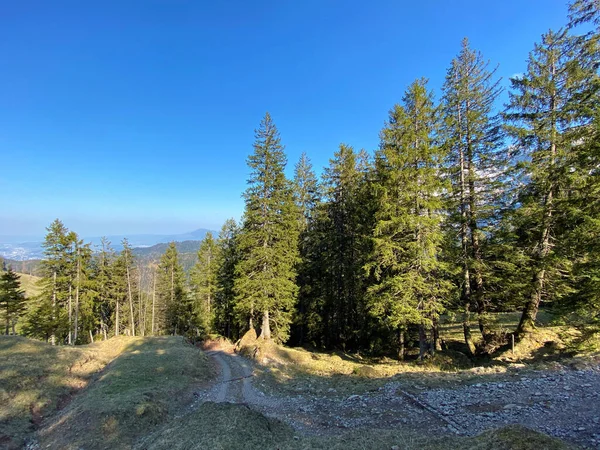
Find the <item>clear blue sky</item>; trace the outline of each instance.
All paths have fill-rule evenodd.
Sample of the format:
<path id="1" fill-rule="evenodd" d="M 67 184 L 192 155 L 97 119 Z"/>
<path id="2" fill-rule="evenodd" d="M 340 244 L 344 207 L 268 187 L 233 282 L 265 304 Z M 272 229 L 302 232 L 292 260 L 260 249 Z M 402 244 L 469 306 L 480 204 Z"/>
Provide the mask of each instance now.
<path id="1" fill-rule="evenodd" d="M 247 175 L 246 157 L 252 150 L 253 132 L 268 109 L 279 129 L 288 155 L 290 173 L 301 152 L 306 151 L 319 172 L 341 142 L 372 151 L 378 145 L 378 133 L 392 105 L 399 102 L 407 85 L 417 77 L 428 77 L 437 93 L 451 59 L 458 53 L 464 35 L 498 68 L 506 86 L 511 75 L 524 71 L 526 57 L 541 34 L 566 22 L 566 0 L 378 1 L 319 0 L 227 1 L 174 0 L 0 1 L 0 235 L 44 235 L 44 228 L 56 217 L 82 236 L 125 233 L 178 233 L 202 227 L 217 229 L 227 217 L 240 218 Z"/>

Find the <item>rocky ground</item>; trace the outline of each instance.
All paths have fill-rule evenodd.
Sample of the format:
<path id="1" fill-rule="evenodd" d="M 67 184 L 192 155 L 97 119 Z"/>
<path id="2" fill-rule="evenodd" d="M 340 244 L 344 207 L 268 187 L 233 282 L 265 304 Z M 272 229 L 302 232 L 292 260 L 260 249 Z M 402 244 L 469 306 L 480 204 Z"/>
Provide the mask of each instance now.
<path id="1" fill-rule="evenodd" d="M 345 429 L 406 427 L 417 430 L 427 429 L 429 433 L 444 434 L 477 435 L 484 430 L 510 424 L 520 424 L 587 448 L 600 449 L 600 367 L 575 370 L 563 367 L 547 372 L 529 372 L 522 376 L 513 374 L 505 380 L 467 385 L 458 384 L 447 388 L 434 389 L 412 384 L 408 386 L 396 378 L 379 388 L 366 393 L 340 396 L 332 388 L 327 396 L 307 395 L 300 392 L 296 395 L 264 394 L 253 382 L 253 363 L 239 355 L 220 350 L 208 352 L 220 368 L 220 379 L 210 390 L 198 392 L 196 404 L 206 401 L 241 403 L 247 404 L 262 413 L 290 424 L 301 433 L 322 435 L 336 433 Z"/>

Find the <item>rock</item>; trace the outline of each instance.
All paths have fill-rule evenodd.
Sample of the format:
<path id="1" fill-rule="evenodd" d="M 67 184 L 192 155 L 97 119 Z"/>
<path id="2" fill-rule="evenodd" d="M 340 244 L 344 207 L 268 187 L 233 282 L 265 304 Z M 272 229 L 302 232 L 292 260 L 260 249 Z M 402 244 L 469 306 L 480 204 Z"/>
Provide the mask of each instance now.
<path id="1" fill-rule="evenodd" d="M 345 400 L 350 401 L 352 401 L 358 399 L 360 399 L 360 396 L 355 394 L 350 396 Z"/>
<path id="2" fill-rule="evenodd" d="M 508 404 L 503 407 L 504 410 L 518 409 L 521 409 L 521 406 L 516 404 Z"/>

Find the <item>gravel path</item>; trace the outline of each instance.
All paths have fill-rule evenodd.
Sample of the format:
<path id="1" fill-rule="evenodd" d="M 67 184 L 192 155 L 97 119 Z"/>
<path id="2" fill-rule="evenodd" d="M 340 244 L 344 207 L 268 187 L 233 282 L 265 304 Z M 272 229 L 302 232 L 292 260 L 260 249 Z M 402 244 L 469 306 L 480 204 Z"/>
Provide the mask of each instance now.
<path id="1" fill-rule="evenodd" d="M 362 395 L 338 396 L 333 391 L 330 396 L 304 395 L 268 395 L 257 389 L 252 382 L 253 367 L 251 362 L 241 356 L 220 351 L 207 352 L 221 368 L 220 380 L 210 391 L 198 394 L 198 400 L 247 404 L 265 415 L 284 421 L 303 433 L 320 435 L 337 433 L 345 429 L 403 427 L 416 430 L 426 429 L 433 434 L 450 434 L 475 435 L 485 430 L 509 424 L 520 424 L 553 436 L 567 440 L 587 448 L 600 449 L 600 367 L 578 371 L 565 368 L 559 371 L 530 373 L 526 376 L 513 377 L 508 381 L 462 385 L 441 389 L 407 389 L 406 385 L 394 380 L 380 388 Z"/>

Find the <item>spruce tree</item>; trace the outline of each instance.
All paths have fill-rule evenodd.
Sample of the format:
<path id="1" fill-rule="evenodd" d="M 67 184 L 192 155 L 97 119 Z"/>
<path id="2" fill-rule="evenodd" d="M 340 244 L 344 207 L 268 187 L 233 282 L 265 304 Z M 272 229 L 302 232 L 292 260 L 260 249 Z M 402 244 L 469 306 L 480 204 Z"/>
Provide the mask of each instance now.
<path id="1" fill-rule="evenodd" d="M 564 247 L 572 251 L 564 253 L 573 260 L 572 292 L 566 296 L 562 305 L 567 313 L 577 311 L 581 316 L 596 320 L 600 318 L 600 243 L 600 233 L 600 78 L 598 74 L 598 61 L 600 61 L 600 3 L 595 0 L 578 0 L 569 5 L 570 19 L 569 28 L 579 31 L 577 26 L 581 24 L 594 26 L 593 30 L 576 37 L 575 47 L 577 54 L 576 61 L 571 64 L 579 69 L 575 71 L 581 81 L 580 88 L 574 96 L 573 106 L 577 113 L 579 125 L 570 131 L 572 147 L 567 156 L 569 168 L 568 175 L 569 193 L 566 197 L 568 211 L 567 220 L 568 224 Z"/>
<path id="2" fill-rule="evenodd" d="M 41 263 L 42 276 L 40 280 L 41 294 L 36 298 L 36 303 L 29 312 L 25 331 L 28 335 L 45 338 L 54 345 L 62 340 L 69 334 L 68 317 L 65 310 L 68 300 L 70 267 L 68 255 L 70 244 L 69 231 L 60 220 L 56 219 L 48 228 L 43 245 L 45 258 Z"/>
<path id="3" fill-rule="evenodd" d="M 162 256 L 159 263 L 157 281 L 157 294 L 159 306 L 163 320 L 159 322 L 159 330 L 163 330 L 172 335 L 184 335 L 190 333 L 193 327 L 192 314 L 192 305 L 185 289 L 185 274 L 183 270 L 175 243 L 171 242 Z"/>
<path id="4" fill-rule="evenodd" d="M 208 232 L 201 242 L 198 252 L 198 260 L 191 273 L 191 289 L 194 302 L 193 306 L 194 320 L 198 327 L 200 334 L 206 334 L 212 332 L 214 328 L 215 307 L 214 306 L 216 294 L 218 287 L 217 279 L 220 259 L 219 250 L 217 243 L 213 237 L 212 233 Z"/>
<path id="5" fill-rule="evenodd" d="M 12 327 L 12 334 L 15 334 L 15 325 L 19 319 L 25 312 L 25 298 L 24 291 L 21 289 L 20 276 L 9 267 L 7 271 L 0 273 L 0 314 L 4 315 L 5 333 L 7 336 Z"/>
<path id="6" fill-rule="evenodd" d="M 527 73 L 511 80 L 510 100 L 505 117 L 509 122 L 508 129 L 522 153 L 520 165 L 527 183 L 518 196 L 519 208 L 516 216 L 520 242 L 529 257 L 530 279 L 529 288 L 517 334 L 521 336 L 534 328 L 540 302 L 557 300 L 571 292 L 568 283 L 573 261 L 569 254 L 568 231 L 573 225 L 573 207 L 583 191 L 578 193 L 577 185 L 590 180 L 589 166 L 583 168 L 577 162 L 590 163 L 583 153 L 596 145 L 584 136 L 593 126 L 590 115 L 597 106 L 597 96 L 589 93 L 588 88 L 597 83 L 595 61 L 581 56 L 578 38 L 571 37 L 565 30 L 547 32 L 529 55 Z"/>
<path id="7" fill-rule="evenodd" d="M 318 206 L 314 213 L 315 219 L 306 243 L 307 258 L 310 264 L 305 270 L 310 273 L 311 283 L 306 315 L 309 339 L 316 344 L 321 344 L 329 347 L 358 348 L 365 333 L 366 316 L 365 303 L 366 277 L 363 269 L 369 250 L 372 220 L 366 178 L 369 169 L 368 158 L 365 152 L 355 152 L 352 147 L 341 144 L 323 175 L 324 202 Z"/>
<path id="8" fill-rule="evenodd" d="M 106 237 L 102 237 L 100 251 L 95 255 L 94 262 L 94 274 L 95 290 L 97 294 L 94 306 L 94 312 L 100 332 L 107 340 L 109 331 L 113 324 L 115 309 L 116 283 L 115 264 L 116 256 L 110 242 Z"/>
<path id="9" fill-rule="evenodd" d="M 261 337 L 270 340 L 273 335 L 279 341 L 287 340 L 293 309 L 297 299 L 296 268 L 298 257 L 298 209 L 294 201 L 291 183 L 286 178 L 284 172 L 287 161 L 278 130 L 267 112 L 255 134 L 254 153 L 247 159 L 251 172 L 245 196 L 245 208 L 243 226 L 238 238 L 240 258 L 236 268 L 235 290 L 236 294 L 236 310 L 239 317 L 253 327 L 253 319 L 256 314 L 262 314 Z"/>
<path id="10" fill-rule="evenodd" d="M 455 237 L 459 251 L 454 260 L 458 261 L 461 268 L 461 276 L 458 282 L 461 287 L 461 303 L 464 310 L 463 325 L 465 340 L 471 352 L 475 350 L 470 328 L 470 312 L 474 307 L 477 311 L 479 328 L 485 340 L 489 340 L 490 334 L 486 321 L 486 313 L 489 300 L 486 291 L 486 262 L 484 256 L 486 229 L 496 221 L 494 214 L 498 210 L 495 195 L 502 190 L 501 181 L 505 163 L 499 153 L 502 145 L 499 118 L 494 112 L 494 103 L 500 92 L 498 81 L 494 80 L 494 71 L 488 68 L 489 64 L 480 53 L 471 49 L 467 39 L 463 39 L 461 52 L 452 62 L 448 70 L 443 88 L 442 110 L 443 114 L 442 135 L 447 156 L 447 174 L 451 182 L 448 207 L 450 219 L 448 229 Z"/>
<path id="11" fill-rule="evenodd" d="M 310 296 L 316 282 L 312 268 L 310 250 L 310 236 L 314 222 L 314 215 L 321 198 L 320 187 L 309 158 L 304 152 L 295 167 L 293 184 L 295 199 L 300 212 L 299 221 L 299 257 L 297 283 L 299 288 L 297 309 L 292 332 L 292 338 L 297 344 L 302 345 L 305 339 L 307 322 L 307 304 L 310 300 Z"/>
<path id="12" fill-rule="evenodd" d="M 123 248 L 114 262 L 113 274 L 114 278 L 114 319 L 115 335 L 120 335 L 125 323 L 127 323 L 127 333 L 132 336 L 136 336 L 136 317 L 135 304 L 134 300 L 137 296 L 139 287 L 136 282 L 136 269 L 135 258 L 128 240 L 124 238 L 121 244 Z"/>
<path id="13" fill-rule="evenodd" d="M 375 178 L 373 184 L 377 200 L 376 221 L 373 237 L 374 244 L 371 259 L 367 266 L 374 274 L 375 283 L 368 290 L 370 312 L 387 327 L 396 332 L 399 337 L 399 357 L 404 357 L 404 334 L 409 325 L 417 325 L 419 329 L 421 359 L 427 350 L 427 330 L 432 330 L 432 351 L 435 351 L 437 335 L 435 325 L 443 307 L 442 302 L 451 288 L 443 276 L 445 268 L 439 257 L 443 236 L 441 225 L 443 204 L 442 195 L 446 186 L 440 175 L 444 155 L 436 140 L 439 127 L 438 115 L 433 102 L 433 95 L 427 88 L 427 80 L 421 79 L 414 82 L 405 93 L 402 105 L 396 105 L 390 113 L 389 119 L 381 134 L 381 143 L 375 159 Z"/>
<path id="14" fill-rule="evenodd" d="M 239 255 L 237 243 L 237 238 L 239 231 L 238 225 L 234 219 L 228 219 L 222 227 L 217 241 L 218 251 L 218 268 L 216 276 L 217 286 L 217 290 L 215 294 L 214 317 L 215 329 L 220 333 L 230 339 L 239 337 L 235 324 L 233 307 L 235 294 L 234 291 L 235 269 L 239 259 Z"/>

